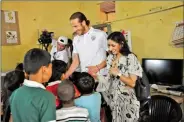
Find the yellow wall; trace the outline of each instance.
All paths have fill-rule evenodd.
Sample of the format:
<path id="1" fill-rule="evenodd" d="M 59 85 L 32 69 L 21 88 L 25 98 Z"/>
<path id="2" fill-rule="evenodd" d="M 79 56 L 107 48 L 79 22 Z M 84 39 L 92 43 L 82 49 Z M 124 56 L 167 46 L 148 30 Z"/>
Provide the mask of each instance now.
<path id="1" fill-rule="evenodd" d="M 82 11 L 87 17 L 91 22 L 91 24 L 95 24 L 100 23 L 99 2 L 95 1 L 91 2 L 67 2 L 63 2 L 2 2 L 2 10 L 13 10 L 18 11 L 19 15 L 19 23 L 20 29 L 21 45 L 15 46 L 2 46 L 2 63 L 1 67 L 2 71 L 6 71 L 14 68 L 17 62 L 21 62 L 26 51 L 31 48 L 38 47 L 37 43 L 38 35 L 38 29 L 43 30 L 41 29 L 46 28 L 50 31 L 56 32 L 56 36 L 63 35 L 67 36 L 71 36 L 72 29 L 68 20 L 71 14 L 76 11 Z M 130 30 L 132 34 L 132 41 L 133 51 L 138 55 L 139 59 L 144 57 L 159 58 L 183 58 L 183 48 L 173 48 L 169 43 L 174 26 L 175 22 L 183 20 L 183 8 L 178 8 L 172 10 L 137 18 L 122 21 L 112 22 L 111 25 L 113 31 L 118 31 L 121 29 Z M 159 1 L 151 2 L 144 2 L 138 1 L 134 2 L 116 1 L 116 20 L 143 14 L 148 13 L 150 9 L 154 10 L 160 7 L 164 9 L 170 7 L 182 4 L 182 2 L 170 2 L 166 1 L 158 2 Z"/>
<path id="2" fill-rule="evenodd" d="M 121 29 L 130 30 L 132 34 L 132 42 L 133 52 L 137 54 L 139 59 L 146 58 L 183 58 L 183 49 L 181 48 L 173 48 L 170 44 L 171 35 L 174 29 L 175 23 L 177 21 L 182 21 L 183 19 L 183 8 L 181 7 L 179 8 L 159 13 L 146 16 L 137 18 L 120 21 L 116 21 L 111 23 L 112 29 L 114 31 L 120 31 Z M 149 2 L 143 1 L 145 2 L 138 1 L 130 2 L 120 1 L 116 1 L 116 20 L 124 19 L 128 17 L 131 17 L 148 13 L 152 10 L 159 10 L 160 6 L 163 9 L 167 9 L 167 8 L 183 4 L 182 2 L 161 1 Z M 93 2 L 89 4 L 83 3 L 83 7 L 86 8 L 92 8 L 94 9 L 90 11 L 89 9 L 83 9 L 83 10 L 86 14 L 88 18 L 93 18 L 93 22 L 99 23 L 100 22 L 99 18 L 101 17 L 96 16 L 96 20 L 94 17 L 95 13 L 93 12 L 97 11 L 98 7 L 97 8 L 99 2 Z"/>
<path id="3" fill-rule="evenodd" d="M 23 59 L 25 52 L 29 49 L 35 47 L 40 47 L 37 45 L 38 35 L 38 29 L 42 30 L 42 29 L 46 28 L 50 31 L 52 31 L 56 32 L 56 36 L 63 35 L 67 36 L 71 36 L 72 32 L 72 29 L 69 22 L 69 18 L 72 13 L 76 11 L 79 11 L 80 2 L 38 2 L 34 1 L 36 2 L 2 2 L 2 10 L 13 10 L 18 11 L 18 15 L 19 21 L 20 31 L 21 45 L 13 46 L 2 46 L 2 55 L 1 70 L 3 71 L 7 71 L 12 69 L 16 66 L 17 62 L 21 62 Z"/>
<path id="4" fill-rule="evenodd" d="M 138 55 L 139 59 L 146 57 L 155 58 L 183 58 L 183 49 L 181 48 L 173 48 L 170 44 L 171 36 L 174 29 L 175 23 L 177 21 L 182 21 L 183 19 L 183 8 L 181 7 L 179 8 L 159 13 L 146 16 L 138 18 L 131 19 L 123 21 L 112 23 L 112 29 L 114 30 L 118 30 L 122 28 L 126 30 L 130 30 L 132 33 L 132 41 L 133 51 Z M 119 2 L 115 5 L 117 5 L 117 19 L 123 18 L 121 16 L 125 15 L 132 16 L 144 14 L 149 12 L 150 9 L 160 7 L 164 8 L 168 8 L 174 6 L 184 4 L 181 2 L 170 2 L 166 1 L 168 2 Z M 126 12 L 125 13 L 120 9 L 124 8 Z"/>

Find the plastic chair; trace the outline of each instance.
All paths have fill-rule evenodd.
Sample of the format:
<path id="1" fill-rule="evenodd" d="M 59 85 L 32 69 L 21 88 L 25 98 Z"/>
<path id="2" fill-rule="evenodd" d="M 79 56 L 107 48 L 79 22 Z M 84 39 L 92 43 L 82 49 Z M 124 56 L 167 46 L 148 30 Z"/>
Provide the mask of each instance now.
<path id="1" fill-rule="evenodd" d="M 140 105 L 139 118 L 138 122 L 149 122 L 149 102 L 151 98 L 151 96 L 149 99 L 142 101 L 140 101 Z"/>
<path id="2" fill-rule="evenodd" d="M 157 95 L 153 95 L 155 96 L 152 96 L 150 101 L 149 104 L 149 118 L 151 122 L 179 122 L 181 120 L 182 116 L 182 111 L 179 104 L 176 101 L 169 97 L 165 96 Z"/>

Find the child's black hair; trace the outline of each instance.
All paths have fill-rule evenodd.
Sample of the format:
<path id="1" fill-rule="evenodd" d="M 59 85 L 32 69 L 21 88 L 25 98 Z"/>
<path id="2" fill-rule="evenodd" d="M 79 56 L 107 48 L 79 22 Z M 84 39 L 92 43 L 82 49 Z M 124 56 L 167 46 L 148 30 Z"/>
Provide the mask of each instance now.
<path id="1" fill-rule="evenodd" d="M 85 72 L 82 72 L 80 75 L 80 76 L 77 82 L 76 81 L 76 85 L 78 89 L 81 94 L 81 95 L 86 94 L 90 94 L 94 91 L 95 85 L 95 81 L 93 77 L 89 74 Z"/>
<path id="2" fill-rule="evenodd" d="M 23 65 L 23 63 L 18 63 L 15 69 L 16 70 L 23 71 L 24 70 Z"/>
<path id="3" fill-rule="evenodd" d="M 79 78 L 80 78 L 82 73 L 80 72 L 76 72 L 72 73 L 73 74 L 69 77 L 69 81 L 70 79 L 76 86 L 76 82 L 77 83 Z"/>
<path id="4" fill-rule="evenodd" d="M 25 78 L 24 73 L 23 71 L 15 70 L 14 71 L 8 72 L 5 77 L 4 76 L 1 86 L 2 84 L 2 96 L 3 108 L 4 118 L 3 116 L 3 121 L 9 121 L 10 117 L 10 109 L 9 98 L 13 92 L 14 91 L 19 88 L 21 84 L 22 84 Z"/>
<path id="5" fill-rule="evenodd" d="M 48 66 L 51 62 L 51 55 L 46 51 L 38 48 L 34 48 L 30 50 L 26 53 L 26 54 L 24 58 L 24 68 L 25 72 L 29 75 L 32 74 L 36 74 L 42 66 Z"/>
<path id="6" fill-rule="evenodd" d="M 66 80 L 62 81 L 59 85 L 57 89 L 57 93 L 60 100 L 63 104 L 67 104 L 71 103 L 74 99 L 75 95 L 75 91 L 73 83 L 69 80 Z"/>
<path id="7" fill-rule="evenodd" d="M 49 81 L 49 82 L 58 81 L 56 80 L 61 80 L 61 75 L 66 72 L 67 66 L 67 65 L 64 61 L 60 60 L 53 60 L 52 63 L 52 75 Z"/>

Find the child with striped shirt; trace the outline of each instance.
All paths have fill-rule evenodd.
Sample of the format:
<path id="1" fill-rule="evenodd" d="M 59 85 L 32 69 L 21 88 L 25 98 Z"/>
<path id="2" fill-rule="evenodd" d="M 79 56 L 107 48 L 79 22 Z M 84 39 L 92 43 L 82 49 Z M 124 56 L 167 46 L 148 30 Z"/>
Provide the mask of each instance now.
<path id="1" fill-rule="evenodd" d="M 57 110 L 56 113 L 56 121 L 59 122 L 69 122 L 67 121 L 72 122 L 90 122 L 89 118 L 89 114 L 87 109 L 74 106 L 74 101 L 75 93 L 74 86 L 72 82 L 68 80 L 63 80 L 65 81 L 62 81 L 59 85 L 57 90 L 58 96 L 61 101 L 63 105 L 63 107 L 62 108 Z"/>

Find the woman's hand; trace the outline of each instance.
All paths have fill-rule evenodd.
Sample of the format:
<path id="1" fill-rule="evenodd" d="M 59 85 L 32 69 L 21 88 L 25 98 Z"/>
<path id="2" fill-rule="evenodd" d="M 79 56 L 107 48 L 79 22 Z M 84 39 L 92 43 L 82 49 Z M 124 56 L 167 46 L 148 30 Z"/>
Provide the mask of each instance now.
<path id="1" fill-rule="evenodd" d="M 117 76 L 119 73 L 120 72 L 118 68 L 110 68 L 110 72 L 109 70 L 110 75 Z"/>

